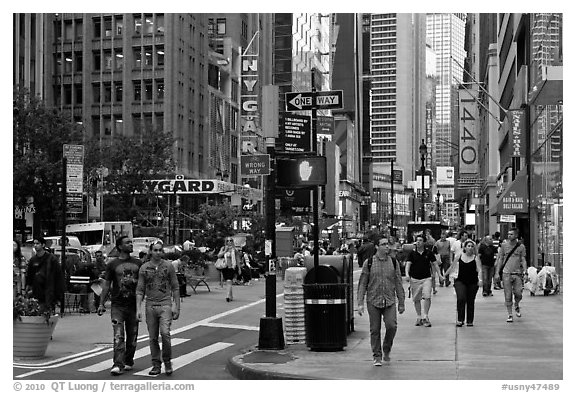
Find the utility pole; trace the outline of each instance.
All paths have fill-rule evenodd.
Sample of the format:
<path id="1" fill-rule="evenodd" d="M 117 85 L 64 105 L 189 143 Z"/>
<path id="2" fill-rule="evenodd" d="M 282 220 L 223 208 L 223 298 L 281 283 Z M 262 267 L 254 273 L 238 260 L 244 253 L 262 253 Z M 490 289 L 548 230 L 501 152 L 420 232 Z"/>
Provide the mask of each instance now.
<path id="1" fill-rule="evenodd" d="M 394 159 L 392 159 L 391 162 L 391 199 L 390 203 L 391 207 L 390 214 L 391 212 L 391 227 L 390 231 L 392 236 L 395 236 L 394 223 Z"/>
<path id="2" fill-rule="evenodd" d="M 313 195 L 312 199 L 313 207 L 313 235 L 315 244 L 313 257 L 314 259 L 314 271 L 313 279 L 314 283 L 317 283 L 316 273 L 319 265 L 319 233 L 320 235 L 319 226 L 319 186 L 313 186 Z M 317 144 L 317 115 L 316 92 L 315 80 L 316 68 L 312 68 L 311 73 L 311 87 L 312 97 L 311 120 L 312 147 L 312 151 L 316 156 L 318 151 Z"/>

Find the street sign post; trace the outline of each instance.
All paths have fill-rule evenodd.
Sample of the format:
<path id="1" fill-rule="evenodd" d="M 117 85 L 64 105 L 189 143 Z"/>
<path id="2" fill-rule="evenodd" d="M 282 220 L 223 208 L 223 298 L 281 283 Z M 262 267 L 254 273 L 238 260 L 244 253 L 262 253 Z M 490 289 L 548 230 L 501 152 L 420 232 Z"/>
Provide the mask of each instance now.
<path id="1" fill-rule="evenodd" d="M 316 95 L 316 109 L 343 109 L 343 90 L 333 90 L 335 91 L 303 92 L 289 92 L 285 93 L 286 111 L 292 111 L 311 110 L 313 107 L 313 96 Z"/>
<path id="2" fill-rule="evenodd" d="M 241 176 L 270 175 L 270 155 L 266 154 L 262 154 L 258 155 L 241 155 Z"/>

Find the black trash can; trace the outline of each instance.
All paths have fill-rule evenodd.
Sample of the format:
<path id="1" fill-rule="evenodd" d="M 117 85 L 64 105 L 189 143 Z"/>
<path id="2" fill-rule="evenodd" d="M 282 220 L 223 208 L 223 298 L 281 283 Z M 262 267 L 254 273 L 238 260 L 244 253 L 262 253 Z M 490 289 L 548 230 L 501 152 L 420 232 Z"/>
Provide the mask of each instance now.
<path id="1" fill-rule="evenodd" d="M 308 273 L 303 284 L 304 294 L 306 344 L 312 351 L 342 351 L 347 344 L 347 312 L 348 284 L 340 282 L 338 273 L 332 266 L 320 265 L 317 272 L 312 268 Z M 311 273 L 317 273 L 316 282 L 310 283 Z M 318 281 L 337 281 L 335 282 L 320 282 Z"/>

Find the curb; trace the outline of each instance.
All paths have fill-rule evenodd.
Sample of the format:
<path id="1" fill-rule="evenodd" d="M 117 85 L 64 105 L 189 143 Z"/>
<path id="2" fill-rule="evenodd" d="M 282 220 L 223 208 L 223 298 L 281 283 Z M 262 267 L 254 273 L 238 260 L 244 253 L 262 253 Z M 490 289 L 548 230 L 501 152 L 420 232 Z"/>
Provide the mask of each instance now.
<path id="1" fill-rule="evenodd" d="M 257 352 L 267 352 L 265 351 L 254 350 L 256 351 L 249 351 L 233 357 L 228 360 L 226 369 L 233 377 L 242 380 L 311 380 L 328 379 L 326 378 L 310 377 L 301 375 L 272 371 L 262 370 L 256 367 L 252 367 L 248 364 L 243 362 L 244 356 Z M 275 353 L 278 351 L 270 351 Z"/>

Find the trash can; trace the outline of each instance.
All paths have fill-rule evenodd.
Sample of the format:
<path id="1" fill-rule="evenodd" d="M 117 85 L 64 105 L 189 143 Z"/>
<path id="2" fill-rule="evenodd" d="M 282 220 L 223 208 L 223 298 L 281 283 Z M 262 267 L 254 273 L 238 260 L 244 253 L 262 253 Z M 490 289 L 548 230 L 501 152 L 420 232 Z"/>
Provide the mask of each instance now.
<path id="1" fill-rule="evenodd" d="M 340 277 L 336 268 L 328 265 L 320 265 L 316 268 L 312 268 L 307 274 L 303 285 L 304 293 L 305 326 L 306 344 L 312 351 L 342 351 L 347 344 L 347 300 L 348 284 L 339 282 Z"/>

